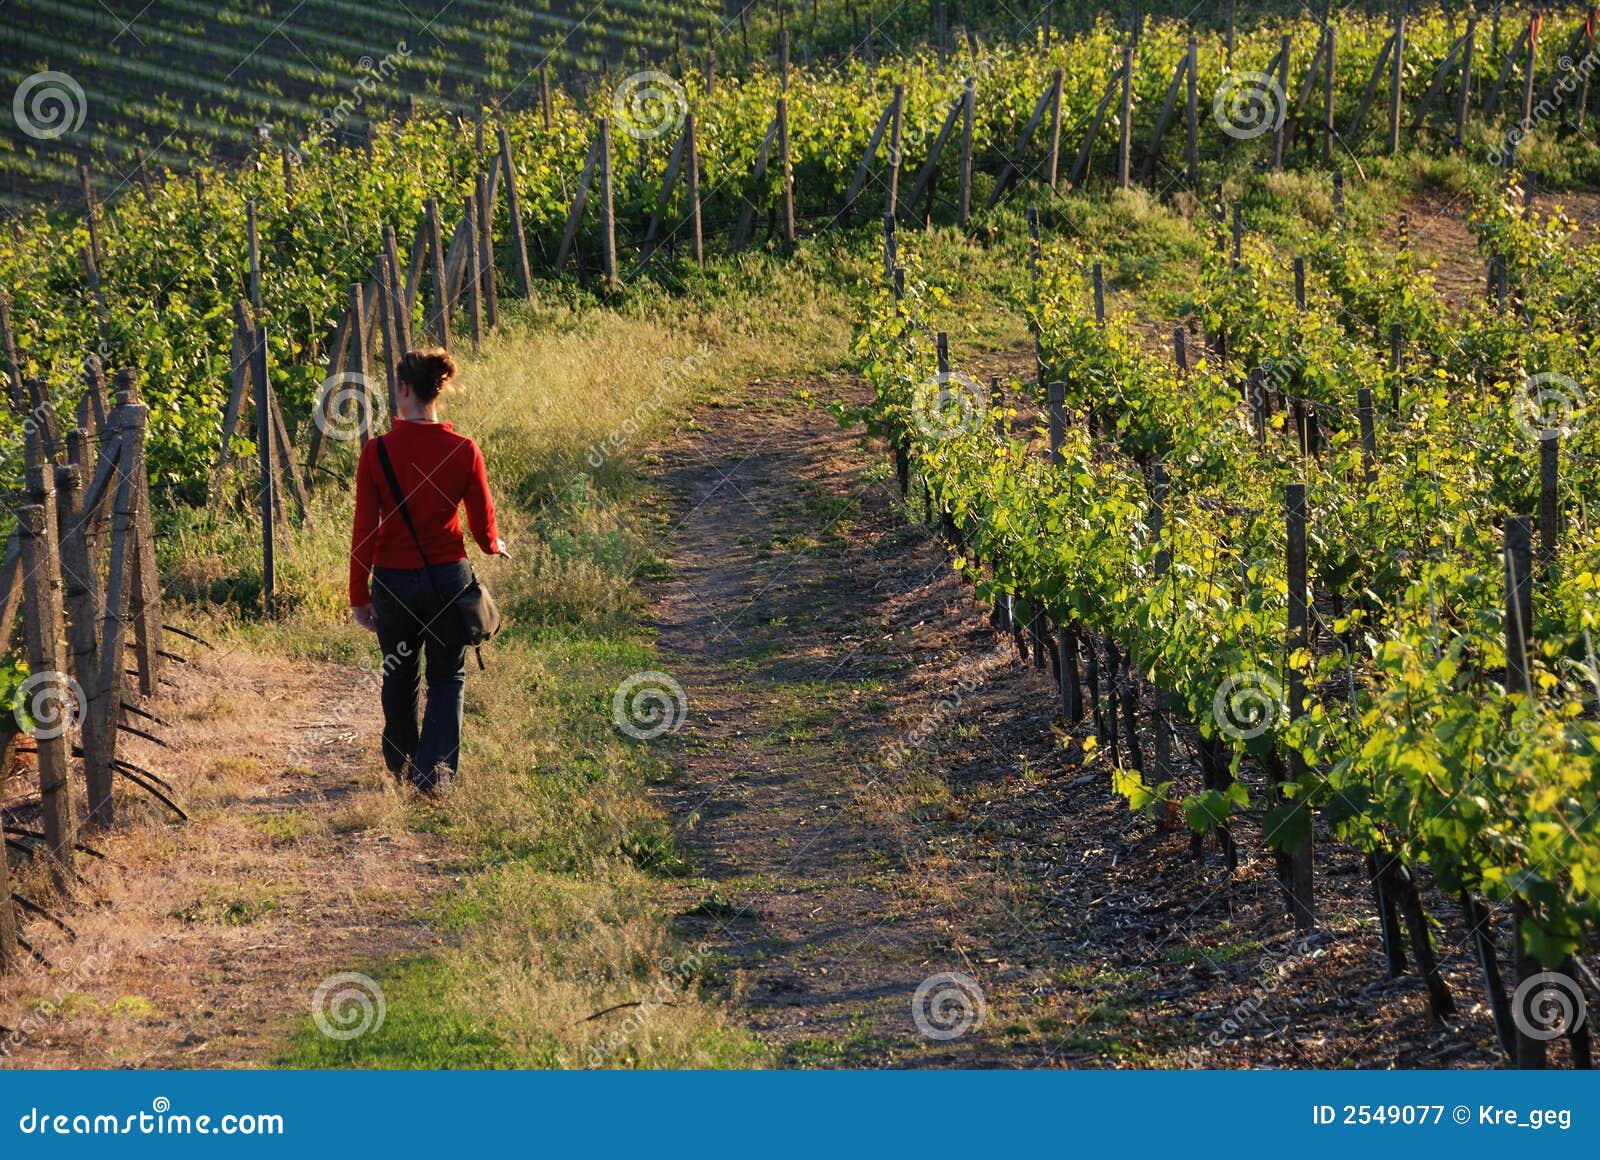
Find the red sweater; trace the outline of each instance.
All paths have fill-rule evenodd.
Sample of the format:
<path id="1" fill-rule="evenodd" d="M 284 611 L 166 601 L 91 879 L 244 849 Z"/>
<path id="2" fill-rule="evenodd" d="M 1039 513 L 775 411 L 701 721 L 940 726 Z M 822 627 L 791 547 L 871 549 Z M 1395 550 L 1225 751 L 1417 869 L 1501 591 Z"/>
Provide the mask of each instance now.
<path id="1" fill-rule="evenodd" d="M 495 553 L 498 537 L 483 456 L 473 440 L 455 433 L 449 424 L 396 421 L 382 440 L 405 496 L 406 504 L 430 565 L 466 560 L 465 542 L 457 509 L 464 503 L 474 540 L 487 555 Z M 370 603 L 370 572 L 373 567 L 416 569 L 425 564 L 397 508 L 372 441 L 362 451 L 358 462 L 354 524 L 350 557 L 349 594 L 352 608 Z"/>

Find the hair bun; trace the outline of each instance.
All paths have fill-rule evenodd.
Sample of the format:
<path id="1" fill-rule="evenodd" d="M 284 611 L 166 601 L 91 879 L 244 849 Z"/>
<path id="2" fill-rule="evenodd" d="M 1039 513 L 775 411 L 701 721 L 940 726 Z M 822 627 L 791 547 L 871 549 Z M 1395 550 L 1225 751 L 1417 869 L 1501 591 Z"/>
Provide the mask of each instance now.
<path id="1" fill-rule="evenodd" d="M 426 348 L 407 352 L 400 362 L 397 376 L 424 402 L 430 402 L 437 398 L 456 373 L 457 367 L 451 355 L 443 348 Z"/>

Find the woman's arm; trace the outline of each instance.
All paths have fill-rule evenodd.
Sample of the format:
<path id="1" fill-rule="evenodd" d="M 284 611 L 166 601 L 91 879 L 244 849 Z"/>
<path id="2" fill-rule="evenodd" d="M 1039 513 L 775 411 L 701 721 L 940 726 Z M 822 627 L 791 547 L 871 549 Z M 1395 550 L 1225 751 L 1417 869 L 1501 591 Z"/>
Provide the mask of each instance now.
<path id="1" fill-rule="evenodd" d="M 473 460 L 464 501 L 470 530 L 475 541 L 484 553 L 490 555 L 503 554 L 503 547 L 498 535 L 493 502 L 490 495 L 485 462 L 480 450 L 474 441 L 472 445 Z"/>

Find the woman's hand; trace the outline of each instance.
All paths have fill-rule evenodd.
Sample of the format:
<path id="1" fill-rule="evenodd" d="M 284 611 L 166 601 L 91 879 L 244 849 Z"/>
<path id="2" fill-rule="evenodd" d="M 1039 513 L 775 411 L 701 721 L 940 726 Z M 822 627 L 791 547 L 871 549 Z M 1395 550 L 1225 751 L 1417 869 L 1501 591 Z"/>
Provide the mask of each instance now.
<path id="1" fill-rule="evenodd" d="M 507 551 L 505 541 L 497 537 L 494 556 L 495 555 L 508 561 L 512 559 L 511 554 Z"/>
<path id="2" fill-rule="evenodd" d="M 369 603 L 351 608 L 352 616 L 356 623 L 369 631 L 376 633 L 378 629 L 377 620 L 373 604 Z"/>

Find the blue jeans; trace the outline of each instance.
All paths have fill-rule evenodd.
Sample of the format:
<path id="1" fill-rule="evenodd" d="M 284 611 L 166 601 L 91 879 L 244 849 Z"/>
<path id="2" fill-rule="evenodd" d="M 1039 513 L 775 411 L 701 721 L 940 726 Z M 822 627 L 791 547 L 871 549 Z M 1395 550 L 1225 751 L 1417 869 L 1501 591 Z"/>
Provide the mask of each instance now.
<path id="1" fill-rule="evenodd" d="M 371 590 L 383 655 L 382 706 L 385 720 L 381 745 L 388 770 L 400 777 L 410 765 L 410 778 L 419 789 L 432 789 L 442 769 L 456 773 L 462 722 L 466 646 L 455 614 L 447 604 L 470 583 L 471 569 L 465 560 L 423 569 L 373 568 Z M 426 674 L 427 696 L 419 730 L 420 677 Z"/>

